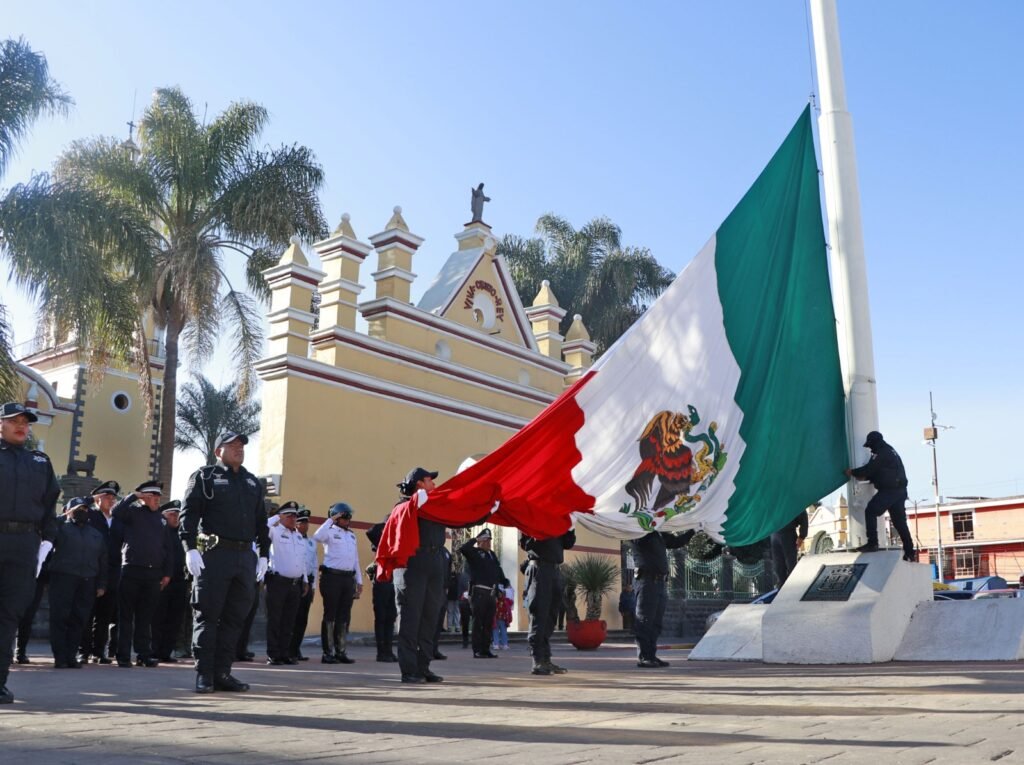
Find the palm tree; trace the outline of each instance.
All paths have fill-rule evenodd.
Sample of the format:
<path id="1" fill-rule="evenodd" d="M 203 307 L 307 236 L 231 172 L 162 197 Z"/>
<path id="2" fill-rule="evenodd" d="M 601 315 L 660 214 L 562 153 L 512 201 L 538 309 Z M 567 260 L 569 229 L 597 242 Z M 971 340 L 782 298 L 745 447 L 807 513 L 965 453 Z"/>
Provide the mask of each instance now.
<path id="1" fill-rule="evenodd" d="M 46 275 L 48 288 L 37 293 L 45 315 L 59 326 L 67 321 L 66 307 L 52 298 L 62 290 L 74 305 L 86 304 L 94 311 L 75 327 L 79 347 L 88 347 L 94 357 L 131 359 L 139 368 L 144 390 L 151 390 L 144 318 L 148 314 L 165 333 L 165 366 L 160 405 L 160 480 L 171 485 L 177 393 L 177 371 L 182 342 L 193 363 L 200 363 L 209 355 L 222 331 L 230 336 L 239 377 L 238 396 L 247 399 L 255 382 L 253 366 L 262 347 L 261 317 L 255 299 L 230 281 L 225 270 L 225 257 L 243 257 L 248 290 L 263 299 L 269 294 L 260 272 L 274 264 L 291 237 L 322 238 L 327 232 L 317 195 L 324 176 L 310 149 L 294 145 L 272 149 L 258 148 L 258 140 L 269 117 L 265 108 L 250 102 L 234 103 L 207 125 L 196 117 L 192 104 L 179 88 L 157 89 L 140 122 L 139 145 L 102 137 L 74 143 L 57 161 L 53 180 L 42 178 L 12 190 L 0 204 L 0 225 L 9 235 L 5 244 L 19 266 L 30 275 Z M 72 194 L 90 195 L 95 208 L 91 228 L 69 214 L 61 199 Z M 76 269 L 65 261 L 82 248 L 100 273 L 83 285 L 63 277 Z M 107 280 L 117 299 L 95 290 L 98 279 Z"/>
<path id="2" fill-rule="evenodd" d="M 43 55 L 32 50 L 23 38 L 0 41 L 0 178 L 4 175 L 20 141 L 24 139 L 31 124 L 44 115 L 65 114 L 73 102 L 50 76 L 47 61 Z M 12 354 L 13 341 L 4 306 L 0 303 L 0 400 L 10 400 L 18 394 L 18 379 Z M 2 247 L 3 232 L 0 228 L 0 247 Z"/>
<path id="3" fill-rule="evenodd" d="M 608 348 L 672 282 L 674 275 L 659 264 L 646 248 L 621 246 L 621 229 L 605 217 L 595 218 L 576 231 L 566 219 L 547 213 L 538 220 L 535 231 L 541 236 L 528 239 L 514 235 L 505 235 L 497 249 L 507 261 L 518 291 L 525 297 L 535 295 L 544 279 L 548 280 L 555 295 L 567 312 L 566 322 L 571 322 L 574 313 L 582 315 L 599 353 Z"/>
<path id="4" fill-rule="evenodd" d="M 216 462 L 214 447 L 217 436 L 225 430 L 248 436 L 258 430 L 261 404 L 255 400 L 241 401 L 237 394 L 237 382 L 219 390 L 201 374 L 195 374 L 196 382 L 183 384 L 177 403 L 177 414 L 175 448 L 183 450 L 193 449 L 203 454 L 208 466 Z"/>

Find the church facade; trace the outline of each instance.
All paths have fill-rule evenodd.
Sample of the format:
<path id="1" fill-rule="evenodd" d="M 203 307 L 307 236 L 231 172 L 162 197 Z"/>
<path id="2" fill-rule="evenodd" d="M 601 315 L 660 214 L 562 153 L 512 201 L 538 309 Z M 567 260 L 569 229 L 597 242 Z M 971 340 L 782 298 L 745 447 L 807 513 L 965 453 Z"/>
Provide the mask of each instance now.
<path id="1" fill-rule="evenodd" d="M 529 308 L 523 305 L 488 225 L 475 219 L 455 235 L 456 249 L 417 304 L 410 303 L 414 257 L 424 240 L 411 231 L 398 207 L 383 229 L 362 242 L 346 214 L 332 236 L 314 245 L 321 268 L 311 267 L 299 244 L 292 244 L 276 266 L 263 273 L 272 292 L 267 355 L 256 367 L 263 382 L 259 464 L 276 492 L 275 501 L 295 500 L 309 507 L 319 523 L 332 503 L 345 500 L 356 509 L 354 521 L 364 567 L 373 557 L 362 530 L 384 518 L 398 499 L 396 484 L 415 466 L 439 471 L 439 483 L 454 474 L 466 457 L 486 455 L 506 441 L 586 371 L 595 349 L 579 316 L 564 337 L 558 330 L 565 313 L 547 284 L 541 285 Z M 521 594 L 517 532 L 495 527 L 495 549 L 515 590 Z M 592 553 L 620 557 L 619 543 L 577 528 L 578 546 L 570 555 Z M 352 630 L 368 631 L 373 627 L 369 588 L 353 612 Z M 366 262 L 375 256 L 377 268 L 369 273 L 375 294 L 361 300 Z M 519 602 L 513 626 L 525 626 L 526 615 Z M 611 618 L 616 609 L 609 598 L 605 615 Z M 319 316 L 314 311 L 314 293 L 319 297 Z"/>

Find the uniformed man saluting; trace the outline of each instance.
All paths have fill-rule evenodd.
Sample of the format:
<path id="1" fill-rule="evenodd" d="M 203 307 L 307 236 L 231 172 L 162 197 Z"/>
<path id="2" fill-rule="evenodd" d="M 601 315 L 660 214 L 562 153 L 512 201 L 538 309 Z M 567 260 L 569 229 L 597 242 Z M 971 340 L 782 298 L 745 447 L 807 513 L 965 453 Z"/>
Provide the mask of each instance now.
<path id="1" fill-rule="evenodd" d="M 496 608 L 495 588 L 506 578 L 496 555 L 491 548 L 493 535 L 489 529 L 484 529 L 474 538 L 460 546 L 459 551 L 466 559 L 470 570 L 470 595 L 473 618 L 473 644 L 474 658 L 498 658 L 490 649 L 493 635 L 493 626 Z"/>
<path id="2" fill-rule="evenodd" d="M 256 593 L 256 581 L 263 579 L 268 567 L 269 541 L 264 504 L 264 489 L 256 477 L 242 466 L 247 436 L 228 431 L 220 435 L 215 443 L 216 465 L 201 468 L 190 477 L 180 520 L 180 536 L 186 548 L 186 564 L 195 581 L 192 601 L 195 612 L 193 638 L 197 663 L 196 693 L 210 693 L 217 690 L 237 692 L 249 690 L 249 686 L 230 675 L 237 640 Z M 197 548 L 199 532 L 209 536 L 210 545 L 202 555 Z M 259 559 L 252 549 L 254 540 L 258 543 Z"/>
<path id="3" fill-rule="evenodd" d="M 56 530 L 56 505 L 60 490 L 50 460 L 44 453 L 24 448 L 30 434 L 30 424 L 39 420 L 35 414 L 19 403 L 5 403 L 0 410 L 0 704 L 14 702 L 14 695 L 5 687 L 12 658 L 12 648 L 18 623 L 34 596 L 37 576 L 43 560 L 52 548 Z"/>
<path id="4" fill-rule="evenodd" d="M 266 576 L 267 647 L 268 665 L 298 664 L 298 659 L 290 656 L 290 644 L 296 616 L 301 599 L 308 591 L 309 586 L 306 573 L 306 557 L 307 549 L 304 538 L 296 529 L 298 502 L 290 501 L 283 504 L 277 514 L 268 519 L 267 524 L 271 541 L 269 569 Z"/>
<path id="5" fill-rule="evenodd" d="M 328 510 L 328 518 L 314 534 L 313 539 L 324 547 L 323 564 L 320 569 L 320 590 L 323 603 L 323 616 L 321 628 L 321 636 L 323 652 L 322 663 L 354 663 L 353 659 L 347 656 L 347 640 L 353 600 L 360 597 L 363 589 L 362 571 L 359 563 L 356 537 L 349 527 L 354 510 L 346 502 L 337 502 Z"/>

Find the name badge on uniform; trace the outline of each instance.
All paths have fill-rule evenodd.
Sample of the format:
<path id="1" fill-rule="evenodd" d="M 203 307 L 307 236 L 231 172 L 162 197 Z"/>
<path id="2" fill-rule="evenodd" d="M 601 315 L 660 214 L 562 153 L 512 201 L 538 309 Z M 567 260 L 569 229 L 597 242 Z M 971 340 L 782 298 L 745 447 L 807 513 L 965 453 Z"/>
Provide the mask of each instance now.
<path id="1" fill-rule="evenodd" d="M 229 480 L 225 478 L 215 478 L 213 483 L 215 484 L 213 485 L 225 485 L 229 483 Z"/>

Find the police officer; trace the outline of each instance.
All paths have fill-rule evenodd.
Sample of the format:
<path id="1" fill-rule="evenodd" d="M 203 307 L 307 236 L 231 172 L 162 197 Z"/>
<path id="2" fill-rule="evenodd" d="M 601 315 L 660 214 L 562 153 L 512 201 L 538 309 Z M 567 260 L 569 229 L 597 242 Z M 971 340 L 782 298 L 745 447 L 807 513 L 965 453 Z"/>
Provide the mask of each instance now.
<path id="1" fill-rule="evenodd" d="M 794 518 L 780 529 L 772 533 L 770 539 L 772 561 L 776 579 L 776 587 L 781 588 L 796 565 L 798 548 L 801 542 L 808 536 L 809 518 L 806 510 L 802 510 Z"/>
<path id="2" fill-rule="evenodd" d="M 901 458 L 892 446 L 885 441 L 879 431 L 870 431 L 863 446 L 871 450 L 872 456 L 866 464 L 857 468 L 848 468 L 844 471 L 847 476 L 872 482 L 877 491 L 865 508 L 865 523 L 867 543 L 856 549 L 855 552 L 873 552 L 879 550 L 877 520 L 888 511 L 893 526 L 899 534 L 904 551 L 903 560 L 910 562 L 916 561 L 913 539 L 908 526 L 905 510 L 908 482 Z"/>
<path id="3" fill-rule="evenodd" d="M 533 659 L 532 674 L 539 675 L 563 674 L 568 671 L 551 661 L 550 637 L 553 633 L 561 596 L 562 585 L 558 567 L 564 560 L 564 551 L 573 547 L 576 541 L 575 532 L 571 529 L 563 535 L 542 540 L 525 535 L 520 536 L 520 547 L 527 552 L 526 571 L 526 592 L 524 601 L 529 613 L 528 645 Z"/>
<path id="4" fill-rule="evenodd" d="M 402 683 L 443 683 L 443 677 L 432 672 L 430 666 L 436 647 L 434 640 L 438 614 L 445 600 L 446 569 L 444 556 L 441 551 L 445 543 L 445 526 L 417 515 L 419 546 L 407 563 L 407 567 L 395 569 L 393 575 L 398 615 L 398 655 Z M 396 507 L 410 500 L 414 494 L 418 496 L 418 508 L 426 503 L 427 493 L 435 488 L 434 481 L 438 474 L 418 466 L 410 471 L 403 482 L 398 485 L 403 497 Z"/>
<path id="5" fill-rule="evenodd" d="M 474 658 L 498 658 L 490 649 L 492 641 L 496 605 L 495 588 L 506 578 L 496 555 L 491 548 L 492 544 L 492 532 L 485 528 L 475 537 L 460 546 L 459 551 L 467 561 L 470 573 L 470 595 L 473 618 L 472 638 Z"/>
<path id="6" fill-rule="evenodd" d="M 306 558 L 307 548 L 304 539 L 296 529 L 298 506 L 297 502 L 291 501 L 283 504 L 275 515 L 267 520 L 270 539 L 270 552 L 269 567 L 266 577 L 267 647 L 268 665 L 298 664 L 298 660 L 290 655 L 290 644 L 300 600 L 308 592 L 309 586 L 306 573 L 307 562 Z"/>
<path id="7" fill-rule="evenodd" d="M 91 612 L 95 598 L 104 594 L 108 567 L 108 553 L 103 535 L 87 523 L 88 509 L 92 500 L 87 497 L 76 497 L 69 500 L 63 522 L 58 523 L 53 552 L 49 564 L 50 642 L 56 668 L 79 668 L 83 665 L 75 658 L 87 618 Z"/>
<path id="8" fill-rule="evenodd" d="M 323 652 L 322 663 L 355 663 L 346 654 L 346 643 L 353 601 L 361 596 L 363 584 L 356 537 L 349 527 L 353 516 L 353 509 L 345 502 L 337 502 L 328 510 L 328 518 L 314 534 L 313 539 L 324 547 L 324 555 L 320 581 L 320 591 L 323 602 L 323 615 L 321 627 L 321 636 Z"/>
<path id="9" fill-rule="evenodd" d="M 119 630 L 117 648 L 117 663 L 119 667 L 131 667 L 132 648 L 134 644 L 137 666 L 156 667 L 159 663 L 153 652 L 152 633 L 152 621 L 160 593 L 170 582 L 174 555 L 170 540 L 164 529 L 163 518 L 159 510 L 163 487 L 160 481 L 145 481 L 113 507 L 112 516 L 123 525 L 122 562 L 118 601 Z"/>
<path id="10" fill-rule="evenodd" d="M 44 453 L 25 448 L 30 432 L 30 425 L 39 418 L 19 402 L 5 403 L 0 410 L 0 704 L 14 702 L 14 696 L 6 687 L 15 635 L 19 621 L 35 595 L 36 580 L 43 561 L 51 550 L 56 531 L 56 505 L 60 490 L 50 460 Z"/>
<path id="11" fill-rule="evenodd" d="M 372 583 L 372 600 L 374 616 L 374 633 L 377 652 L 376 662 L 397 663 L 398 659 L 394 652 L 394 637 L 397 614 L 394 585 L 393 581 L 379 581 L 376 576 L 377 566 L 375 561 L 364 570 Z M 365 532 L 371 543 L 371 549 L 375 554 L 386 523 L 382 522 L 373 526 Z"/>
<path id="12" fill-rule="evenodd" d="M 195 581 L 192 601 L 194 612 L 193 644 L 197 661 L 196 693 L 209 693 L 219 690 L 234 692 L 248 691 L 249 686 L 230 675 L 232 660 L 241 628 L 255 597 L 257 580 L 262 580 L 268 568 L 269 541 L 264 504 L 264 489 L 256 477 L 242 466 L 248 437 L 228 430 L 215 441 L 217 465 L 201 468 L 190 477 L 181 515 L 180 534 L 187 550 L 186 565 Z M 206 534 L 211 543 L 204 554 L 197 549 L 199 532 Z M 258 545 L 258 557 L 253 551 L 254 539 Z"/>
<path id="13" fill-rule="evenodd" d="M 83 662 L 89 660 L 102 664 L 111 664 L 109 655 L 116 653 L 116 636 L 118 585 L 120 576 L 122 529 L 119 522 L 114 521 L 111 510 L 120 498 L 120 485 L 115 481 L 105 481 L 95 488 L 91 494 L 92 504 L 88 511 L 87 523 L 103 536 L 108 553 L 106 584 L 104 593 L 96 597 L 93 608 L 85 627 L 81 650 Z"/>
<path id="14" fill-rule="evenodd" d="M 300 599 L 289 647 L 289 656 L 299 661 L 307 661 L 308 657 L 304 656 L 301 651 L 301 645 L 307 629 L 309 613 L 316 589 L 318 580 L 318 559 L 315 541 L 307 536 L 311 514 L 308 508 L 299 506 L 296 518 L 296 529 L 301 535 L 305 552 L 305 568 L 306 580 L 309 585 Z"/>
<path id="15" fill-rule="evenodd" d="M 658 639 L 662 631 L 664 614 L 667 602 L 667 582 L 669 571 L 667 549 L 677 549 L 686 545 L 693 536 L 693 530 L 680 534 L 669 534 L 653 531 L 633 542 L 633 555 L 637 568 L 635 589 L 636 599 L 635 637 L 638 650 L 638 668 L 660 668 L 669 666 L 669 662 L 656 657 Z"/>
<path id="16" fill-rule="evenodd" d="M 170 574 L 170 580 L 160 593 L 152 624 L 153 648 L 155 656 L 160 663 L 178 663 L 173 655 L 189 600 L 189 590 L 186 578 L 185 551 L 179 539 L 180 516 L 181 502 L 176 499 L 161 505 L 159 509 L 164 521 L 164 532 L 172 558 Z"/>

